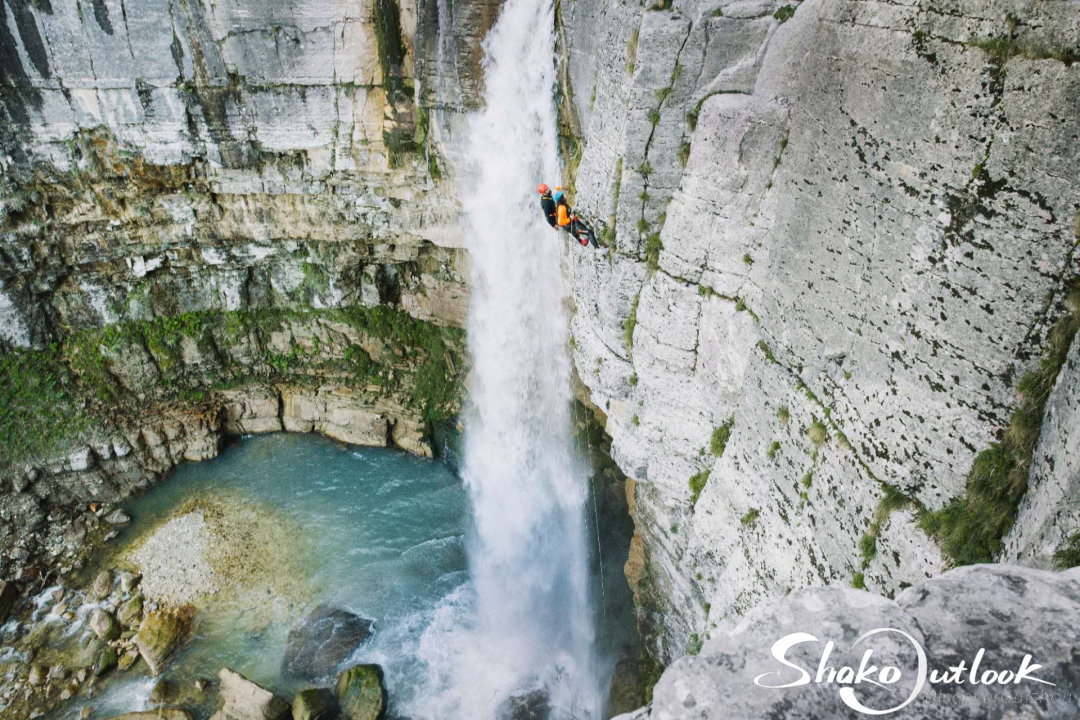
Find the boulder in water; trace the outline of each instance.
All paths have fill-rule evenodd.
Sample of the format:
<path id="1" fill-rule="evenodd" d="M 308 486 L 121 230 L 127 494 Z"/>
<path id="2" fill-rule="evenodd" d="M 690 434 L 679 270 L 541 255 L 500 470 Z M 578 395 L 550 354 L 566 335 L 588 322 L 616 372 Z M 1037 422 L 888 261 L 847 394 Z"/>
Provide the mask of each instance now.
<path id="1" fill-rule="evenodd" d="M 504 702 L 497 716 L 502 720 L 548 720 L 551 716 L 551 708 L 547 690 L 538 689 L 525 693 L 512 696 Z"/>
<path id="2" fill-rule="evenodd" d="M 335 686 L 335 693 L 344 715 L 350 720 L 378 720 L 383 717 L 387 704 L 387 695 L 383 681 L 383 669 L 377 664 L 360 664 L 352 667 L 339 676 Z"/>
<path id="3" fill-rule="evenodd" d="M 101 640 L 109 641 L 117 639 L 121 633 L 120 625 L 112 614 L 102 609 L 97 609 L 91 615 L 89 623 L 92 630 Z"/>
<path id="4" fill-rule="evenodd" d="M 220 694 L 223 701 L 222 707 L 210 720 L 286 720 L 290 714 L 290 706 L 287 701 L 230 669 L 224 668 L 219 672 L 220 686 Z"/>
<path id="5" fill-rule="evenodd" d="M 361 644 L 370 636 L 373 622 L 343 609 L 326 606 L 319 606 L 289 633 L 282 669 L 283 675 L 313 682 L 331 675 L 338 666 Z"/>
<path id="6" fill-rule="evenodd" d="M 152 612 L 146 615 L 135 638 L 135 644 L 154 677 L 160 675 L 173 655 L 186 640 L 190 632 L 194 610 L 189 606 L 173 610 Z"/>
<path id="7" fill-rule="evenodd" d="M 292 720 L 337 720 L 340 716 L 340 708 L 336 698 L 330 690 L 322 688 L 302 690 L 294 697 L 292 705 Z"/>

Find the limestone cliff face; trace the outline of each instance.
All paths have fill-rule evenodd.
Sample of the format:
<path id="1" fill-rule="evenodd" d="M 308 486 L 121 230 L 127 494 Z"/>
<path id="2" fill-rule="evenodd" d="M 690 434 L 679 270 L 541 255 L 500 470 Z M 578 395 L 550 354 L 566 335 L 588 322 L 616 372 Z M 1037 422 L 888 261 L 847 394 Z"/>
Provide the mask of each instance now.
<path id="1" fill-rule="evenodd" d="M 574 117 L 583 151 L 575 185 L 577 205 L 599 221 L 612 254 L 573 253 L 570 267 L 576 311 L 572 325 L 575 366 L 592 403 L 605 415 L 614 458 L 636 482 L 637 557 L 633 561 L 642 622 L 659 657 L 670 659 L 763 601 L 811 585 L 854 583 L 889 596 L 949 567 L 952 558 L 921 528 L 959 527 L 975 456 L 1002 441 L 1019 407 L 1036 409 L 1034 440 L 1048 388 L 1017 393 L 1018 378 L 1042 363 L 1043 347 L 1072 340 L 1050 329 L 1070 312 L 1065 300 L 1076 273 L 1080 114 L 1080 7 L 1074 2 L 862 2 L 858 1 L 603 3 L 582 0 L 561 4 L 565 113 Z M 1032 463 L 1032 482 L 1007 547 L 1015 560 L 1041 563 L 1079 525 L 1078 509 L 1061 503 L 1076 494 L 1075 443 L 1075 346 L 1049 402 L 1043 436 L 1034 456 L 1009 461 L 1015 475 Z M 1003 528 L 1018 509 L 1005 502 Z"/>
<path id="2" fill-rule="evenodd" d="M 5 0 L 0 5 L 0 346 L 3 352 L 0 405 L 0 576 L 22 578 L 40 550 L 58 557 L 100 524 L 86 505 L 115 502 L 153 481 L 177 462 L 214 456 L 225 433 L 315 429 L 349 442 L 391 444 L 429 455 L 432 423 L 455 410 L 464 363 L 463 337 L 469 263 L 456 229 L 458 212 L 439 139 L 480 92 L 479 42 L 499 7 L 412 1 L 314 2 L 163 0 L 68 2 Z M 431 74 L 430 87 L 418 88 L 417 74 Z"/>

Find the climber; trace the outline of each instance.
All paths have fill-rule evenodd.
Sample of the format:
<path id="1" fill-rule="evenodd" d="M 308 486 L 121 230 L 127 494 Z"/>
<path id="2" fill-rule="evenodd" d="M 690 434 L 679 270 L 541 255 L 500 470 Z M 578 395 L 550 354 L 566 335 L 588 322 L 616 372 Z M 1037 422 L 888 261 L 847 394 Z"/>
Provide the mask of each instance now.
<path id="1" fill-rule="evenodd" d="M 553 198 L 548 185 L 544 183 L 540 183 L 536 189 L 540 195 L 540 204 L 549 225 L 553 228 L 558 228 L 556 213 L 556 203 Z"/>
<path id="2" fill-rule="evenodd" d="M 592 230 L 582 221 L 578 217 L 577 213 L 572 210 L 566 201 L 565 196 L 561 188 L 557 187 L 554 196 L 554 200 L 557 206 L 557 224 L 564 229 L 583 246 L 588 246 L 591 241 L 594 248 L 599 248 Z"/>
<path id="3" fill-rule="evenodd" d="M 541 183 L 537 189 L 541 196 L 541 205 L 548 223 L 554 228 L 563 228 L 583 246 L 587 246 L 591 242 L 595 248 L 599 247 L 593 232 L 577 215 L 568 205 L 561 187 L 556 187 L 553 196 L 548 185 Z"/>

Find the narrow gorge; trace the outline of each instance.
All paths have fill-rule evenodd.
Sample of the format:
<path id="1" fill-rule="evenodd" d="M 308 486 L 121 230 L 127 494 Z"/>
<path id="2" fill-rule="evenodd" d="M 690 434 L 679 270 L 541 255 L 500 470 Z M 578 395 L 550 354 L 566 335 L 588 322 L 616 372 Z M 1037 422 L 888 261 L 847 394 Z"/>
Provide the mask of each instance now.
<path id="1" fill-rule="evenodd" d="M 372 718 L 583 718 L 860 717 L 827 686 L 810 685 L 791 696 L 753 686 L 781 635 L 830 628 L 848 643 L 875 626 L 905 629 L 942 668 L 985 647 L 1014 665 L 1031 653 L 1066 700 L 1003 707 L 984 687 L 963 704 L 914 703 L 900 718 L 1072 717 L 1080 711 L 1075 675 L 1080 653 L 1080 387 L 1080 0 L 72 0 L 2 0 L 0 43 L 0 717 L 110 717 L 143 710 L 174 720 L 336 717 L 321 701 L 358 720 L 382 691 Z M 215 629 L 236 618 L 154 589 L 188 559 L 175 538 L 211 538 L 227 547 L 200 578 L 228 595 L 264 589 L 277 620 L 244 616 L 253 645 L 220 650 Z M 355 633 L 354 644 L 319 676 L 326 697 L 278 674 L 289 631 L 327 618 Z M 154 657 L 134 650 L 143 623 L 159 614 L 197 635 L 164 680 L 200 692 L 153 700 Z M 557 184 L 596 232 L 601 248 L 582 247 L 544 225 L 534 186 Z M 79 660 L 49 660 L 51 641 L 80 643 Z M 866 704 L 886 707 L 904 698 L 869 689 Z M 884 656 L 911 661 L 899 645 Z"/>

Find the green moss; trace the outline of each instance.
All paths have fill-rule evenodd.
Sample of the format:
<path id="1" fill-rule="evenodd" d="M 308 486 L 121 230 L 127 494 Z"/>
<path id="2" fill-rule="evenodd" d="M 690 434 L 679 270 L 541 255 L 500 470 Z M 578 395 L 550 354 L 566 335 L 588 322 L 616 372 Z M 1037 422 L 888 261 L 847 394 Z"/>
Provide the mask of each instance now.
<path id="1" fill-rule="evenodd" d="M 780 441 L 773 441 L 770 446 L 767 452 L 767 455 L 770 460 L 774 459 L 781 446 Z"/>
<path id="2" fill-rule="evenodd" d="M 757 343 L 757 347 L 763 352 L 767 361 L 771 364 L 776 364 L 777 362 L 769 345 L 762 340 Z"/>
<path id="3" fill-rule="evenodd" d="M 785 22 L 793 16 L 796 8 L 791 5 L 784 5 L 775 12 L 773 16 L 781 23 Z"/>
<path id="4" fill-rule="evenodd" d="M 760 513 L 757 508 L 752 507 L 741 517 L 740 522 L 743 527 L 748 527 L 754 524 Z"/>
<path id="5" fill-rule="evenodd" d="M 632 302 L 630 312 L 623 324 L 623 334 L 624 344 L 628 351 L 633 349 L 633 334 L 636 327 L 636 314 L 640 298 L 640 290 Z"/>
<path id="6" fill-rule="evenodd" d="M 777 411 L 777 417 L 781 423 L 787 425 L 790 419 L 790 414 L 789 410 L 787 406 L 781 406 Z"/>
<path id="7" fill-rule="evenodd" d="M 743 262 L 748 266 L 753 266 L 753 260 L 749 253 L 744 253 L 743 258 Z"/>
<path id="8" fill-rule="evenodd" d="M 857 572 L 852 575 L 851 587 L 858 589 L 865 589 L 865 583 L 864 574 L 861 572 Z"/>
<path id="9" fill-rule="evenodd" d="M 802 485 L 806 488 L 810 488 L 812 484 L 813 476 L 813 470 L 809 470 L 804 476 L 801 481 Z"/>
<path id="10" fill-rule="evenodd" d="M 691 150 L 691 143 L 688 141 L 683 141 L 680 146 L 679 155 L 680 165 L 685 168 L 688 162 Z"/>
<path id="11" fill-rule="evenodd" d="M 639 39 L 639 30 L 635 29 L 632 33 L 627 43 L 626 50 L 626 69 L 628 73 L 633 74 L 635 67 L 638 43 Z"/>
<path id="12" fill-rule="evenodd" d="M 651 165 L 647 160 L 638 166 L 637 170 L 643 177 L 648 178 L 654 170 Z"/>
<path id="13" fill-rule="evenodd" d="M 640 424 L 640 419 L 638 415 L 634 415 L 631 419 L 632 424 L 635 426 L 639 426 Z"/>
<path id="14" fill-rule="evenodd" d="M 632 386 L 636 386 L 639 380 L 637 373 L 632 373 L 628 380 L 629 384 Z"/>
<path id="15" fill-rule="evenodd" d="M 646 265 L 650 273 L 655 273 L 658 268 L 658 261 L 660 252 L 663 248 L 663 246 L 659 232 L 654 232 L 647 235 L 645 250 Z"/>
<path id="16" fill-rule="evenodd" d="M 1080 47 L 1058 46 L 1051 46 L 1044 43 L 1030 42 L 1023 42 L 1009 36 L 998 36 L 986 38 L 979 38 L 966 42 L 968 46 L 979 48 L 988 54 L 992 58 L 1003 63 L 1014 57 L 1022 57 L 1033 60 L 1054 60 L 1064 63 L 1067 67 L 1080 60 Z"/>
<path id="17" fill-rule="evenodd" d="M 648 116 L 650 123 L 654 126 L 658 124 L 661 118 L 660 110 L 657 108 L 653 108 L 649 110 Z"/>
<path id="18" fill-rule="evenodd" d="M 807 436 L 815 445 L 819 445 L 828 439 L 828 432 L 825 424 L 821 421 L 815 418 L 811 424 L 807 427 L 806 432 Z"/>
<path id="19" fill-rule="evenodd" d="M 693 633 L 688 640 L 686 650 L 687 654 L 692 655 L 697 655 L 701 650 L 703 646 L 703 639 L 701 639 L 697 633 Z"/>
<path id="20" fill-rule="evenodd" d="M 967 479 L 964 497 L 955 500 L 940 511 L 921 513 L 920 522 L 923 529 L 937 539 L 945 553 L 958 565 L 994 562 L 1001 550 L 1001 543 L 1015 521 L 1020 502 L 1026 492 L 1029 467 L 1040 433 L 1046 403 L 1064 363 L 1070 346 L 1080 328 L 1080 287 L 1070 293 L 1066 302 L 1067 312 L 1049 332 L 1047 347 L 1036 368 L 1023 376 L 1017 385 L 1019 400 L 1008 428 L 1000 439 L 977 455 Z"/>
<path id="21" fill-rule="evenodd" d="M 1064 570 L 1075 567 L 1080 566 L 1080 532 L 1076 532 L 1070 537 L 1064 540 L 1057 550 L 1053 553 L 1053 560 L 1055 568 L 1059 570 Z"/>
<path id="22" fill-rule="evenodd" d="M 695 506 L 711 474 L 710 470 L 706 469 L 690 477 L 688 482 L 691 493 L 691 503 Z"/>
<path id="23" fill-rule="evenodd" d="M 859 544 L 860 552 L 864 560 L 864 563 L 868 563 L 875 557 L 877 552 L 876 543 L 877 536 L 866 532 L 861 539 Z"/>
<path id="24" fill-rule="evenodd" d="M 644 692 L 646 704 L 651 703 L 653 699 L 653 693 L 655 685 L 659 680 L 665 668 L 665 666 L 649 657 L 645 657 L 641 662 L 642 670 L 642 679 L 644 687 Z"/>
<path id="25" fill-rule="evenodd" d="M 714 429 L 710 442 L 710 449 L 713 455 L 717 457 L 722 457 L 726 449 L 734 423 L 734 415 L 732 414 L 722 425 Z"/>
<path id="26" fill-rule="evenodd" d="M 43 351 L 19 350 L 0 354 L 0 467 L 48 454 L 68 439 L 86 430 L 89 422 L 80 405 L 74 379 L 57 345 Z"/>

